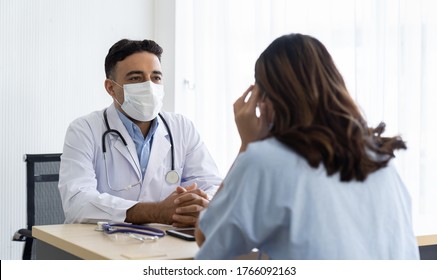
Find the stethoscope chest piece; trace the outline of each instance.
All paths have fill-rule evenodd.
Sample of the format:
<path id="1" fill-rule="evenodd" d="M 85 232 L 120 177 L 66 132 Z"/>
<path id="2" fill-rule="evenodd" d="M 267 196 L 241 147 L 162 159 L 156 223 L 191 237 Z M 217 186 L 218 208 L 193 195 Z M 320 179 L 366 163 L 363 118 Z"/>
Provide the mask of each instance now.
<path id="1" fill-rule="evenodd" d="M 171 184 L 175 184 L 179 182 L 179 174 L 174 170 L 169 171 L 166 175 L 165 178 L 167 182 L 167 183 Z"/>

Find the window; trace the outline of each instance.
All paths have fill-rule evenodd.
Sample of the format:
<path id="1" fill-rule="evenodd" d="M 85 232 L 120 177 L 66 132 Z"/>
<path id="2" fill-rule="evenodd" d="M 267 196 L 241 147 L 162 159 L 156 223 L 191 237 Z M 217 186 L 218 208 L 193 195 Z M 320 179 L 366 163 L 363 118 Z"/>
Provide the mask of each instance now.
<path id="1" fill-rule="evenodd" d="M 413 201 L 413 216 L 417 235 L 437 232 L 437 178 L 432 168 L 437 159 L 437 148 L 433 141 L 437 135 L 437 124 L 433 121 L 437 116 L 437 85 L 433 80 L 437 75 L 437 37 L 433 35 L 437 26 L 437 18 L 433 17 L 433 0 L 389 0 L 385 1 L 347 0 L 276 1 L 258 0 L 231 1 L 227 0 L 183 0 L 176 3 L 176 103 L 176 111 L 185 114 L 194 121 L 219 166 L 221 173 L 225 175 L 236 156 L 240 143 L 233 117 L 232 104 L 254 80 L 254 64 L 261 51 L 265 49 L 271 41 L 281 35 L 291 33 L 302 33 L 314 36 L 325 44 L 345 79 L 350 92 L 362 109 L 370 126 L 376 126 L 381 120 L 387 123 L 386 135 L 400 134 L 407 142 L 408 150 L 398 152 L 395 160 L 400 174 L 410 191 Z"/>

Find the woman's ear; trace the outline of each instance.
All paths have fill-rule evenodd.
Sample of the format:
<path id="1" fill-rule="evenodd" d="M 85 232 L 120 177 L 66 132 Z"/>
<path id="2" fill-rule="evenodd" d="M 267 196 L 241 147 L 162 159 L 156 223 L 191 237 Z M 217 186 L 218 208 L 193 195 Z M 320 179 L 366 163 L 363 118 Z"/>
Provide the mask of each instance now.
<path id="1" fill-rule="evenodd" d="M 273 124 L 274 120 L 275 113 L 274 110 L 273 105 L 269 98 L 266 96 L 263 101 L 266 105 L 267 121 L 268 119 L 269 123 Z"/>

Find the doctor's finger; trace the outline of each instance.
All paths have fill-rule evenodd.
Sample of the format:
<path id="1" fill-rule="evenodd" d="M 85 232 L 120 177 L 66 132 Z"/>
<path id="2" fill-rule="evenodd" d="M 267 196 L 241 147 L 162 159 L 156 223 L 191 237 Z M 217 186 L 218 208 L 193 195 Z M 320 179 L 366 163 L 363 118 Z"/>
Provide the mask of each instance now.
<path id="1" fill-rule="evenodd" d="M 204 209 L 206 208 L 202 206 L 194 204 L 193 204 L 191 205 L 185 206 L 176 208 L 175 212 L 178 214 L 189 214 L 198 213 Z"/>
<path id="2" fill-rule="evenodd" d="M 195 224 L 189 224 L 177 223 L 176 222 L 172 223 L 173 228 L 174 227 L 183 228 L 191 227 Z"/>
<path id="3" fill-rule="evenodd" d="M 198 195 L 189 191 L 186 192 L 181 194 L 177 197 L 174 200 L 174 204 L 179 204 L 184 203 L 188 201 L 191 201 L 196 199 Z"/>
<path id="4" fill-rule="evenodd" d="M 191 205 L 195 204 L 199 205 L 203 207 L 207 207 L 209 203 L 209 200 L 199 195 L 191 193 L 192 194 L 184 194 L 176 199 L 175 198 L 174 203 L 178 205 L 179 207 L 182 206 Z"/>
<path id="5" fill-rule="evenodd" d="M 192 193 L 200 196 L 208 200 L 209 200 L 208 194 L 206 192 L 201 189 L 196 189 L 188 192 L 191 193 Z"/>
<path id="6" fill-rule="evenodd" d="M 190 226 L 195 224 L 197 220 L 197 216 L 185 215 L 174 214 L 172 217 L 174 221 L 173 224 L 181 224 L 190 225 Z"/>
<path id="7" fill-rule="evenodd" d="M 176 192 L 179 194 L 189 192 L 187 191 L 192 191 L 197 189 L 197 183 L 192 183 L 194 184 L 185 187 L 179 186 L 176 188 Z"/>
<path id="8" fill-rule="evenodd" d="M 184 188 L 188 191 L 191 191 L 197 189 L 197 183 L 193 183 L 193 184 L 186 187 Z"/>
<path id="9" fill-rule="evenodd" d="M 179 186 L 176 188 L 176 193 L 179 194 L 187 192 L 186 188 Z"/>

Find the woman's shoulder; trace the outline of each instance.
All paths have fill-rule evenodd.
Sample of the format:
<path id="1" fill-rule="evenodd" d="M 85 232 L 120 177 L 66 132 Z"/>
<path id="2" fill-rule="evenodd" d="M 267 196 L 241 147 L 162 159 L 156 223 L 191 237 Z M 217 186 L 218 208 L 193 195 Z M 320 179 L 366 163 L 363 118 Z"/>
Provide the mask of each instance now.
<path id="1" fill-rule="evenodd" d="M 258 154 L 281 153 L 285 153 L 283 152 L 295 154 L 292 150 L 273 137 L 270 137 L 263 140 L 258 141 L 250 143 L 247 148 L 246 152 L 250 154 Z"/>
<path id="2" fill-rule="evenodd" d="M 255 142 L 249 144 L 247 149 L 244 154 L 247 160 L 251 161 L 255 161 L 261 164 L 266 164 L 270 165 L 275 164 L 283 164 L 284 161 L 286 161 L 288 166 L 291 162 L 301 161 L 303 158 L 296 153 L 291 149 L 283 144 L 274 137 L 269 137 L 269 138 Z"/>

